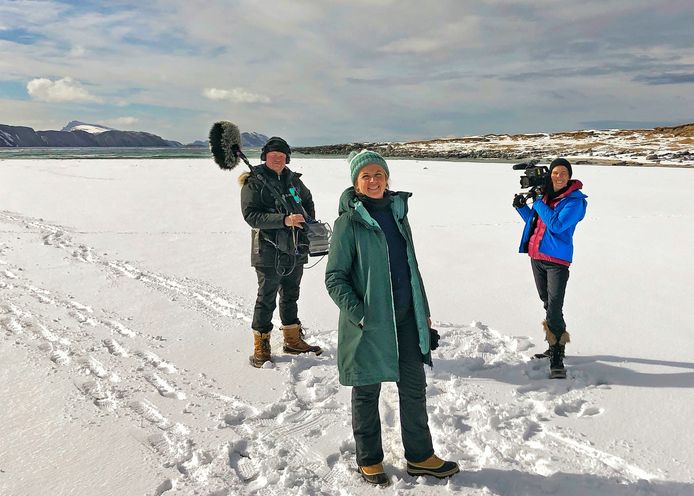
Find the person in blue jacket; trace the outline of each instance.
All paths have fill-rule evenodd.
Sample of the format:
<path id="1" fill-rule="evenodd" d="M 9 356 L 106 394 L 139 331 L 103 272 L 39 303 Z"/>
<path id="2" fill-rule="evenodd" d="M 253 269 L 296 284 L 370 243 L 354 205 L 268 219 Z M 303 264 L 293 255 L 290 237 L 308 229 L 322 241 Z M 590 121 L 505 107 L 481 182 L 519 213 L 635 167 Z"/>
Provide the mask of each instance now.
<path id="1" fill-rule="evenodd" d="M 565 345 L 570 341 L 563 315 L 563 306 L 566 288 L 569 276 L 569 268 L 573 259 L 573 237 L 576 226 L 585 216 L 587 205 L 586 196 L 581 190 L 583 186 L 582 182 L 572 178 L 572 168 L 570 162 L 563 158 L 557 158 L 550 163 L 550 177 L 542 195 L 537 197 L 533 202 L 532 207 L 527 206 L 520 195 L 516 195 L 513 204 L 525 222 L 519 250 L 520 253 L 528 253 L 537 290 L 546 310 L 546 317 L 543 323 L 545 338 L 550 347 L 543 355 L 550 357 L 550 370 L 564 372 L 564 363 Z"/>

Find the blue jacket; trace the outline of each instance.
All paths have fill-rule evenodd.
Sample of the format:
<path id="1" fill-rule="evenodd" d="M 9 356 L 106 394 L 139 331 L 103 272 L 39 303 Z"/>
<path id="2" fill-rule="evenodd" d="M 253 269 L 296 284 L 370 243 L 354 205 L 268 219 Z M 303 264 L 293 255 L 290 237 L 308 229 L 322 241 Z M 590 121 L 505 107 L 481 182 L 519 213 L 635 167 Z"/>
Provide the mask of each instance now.
<path id="1" fill-rule="evenodd" d="M 584 218 L 587 207 L 586 195 L 582 193 L 579 188 L 583 185 L 578 181 L 574 180 L 576 184 L 575 189 L 562 198 L 553 209 L 543 201 L 539 199 L 533 203 L 532 208 L 526 205 L 516 210 L 525 221 L 525 225 L 520 244 L 519 253 L 528 253 L 528 245 L 535 222 L 534 219 L 537 214 L 546 225 L 546 231 L 540 243 L 540 252 L 552 257 L 571 262 L 573 257 L 573 235 L 576 225 Z"/>

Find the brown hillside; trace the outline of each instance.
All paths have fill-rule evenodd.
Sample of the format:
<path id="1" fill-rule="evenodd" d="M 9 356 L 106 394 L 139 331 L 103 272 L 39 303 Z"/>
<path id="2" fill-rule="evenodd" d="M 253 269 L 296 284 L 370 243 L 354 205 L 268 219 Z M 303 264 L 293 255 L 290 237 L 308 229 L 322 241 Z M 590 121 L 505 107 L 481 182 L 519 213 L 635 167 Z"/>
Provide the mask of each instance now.
<path id="1" fill-rule="evenodd" d="M 656 132 L 660 132 L 666 134 L 670 134 L 675 136 L 690 137 L 694 137 L 694 123 L 693 123 L 672 127 L 658 127 L 654 129 Z"/>

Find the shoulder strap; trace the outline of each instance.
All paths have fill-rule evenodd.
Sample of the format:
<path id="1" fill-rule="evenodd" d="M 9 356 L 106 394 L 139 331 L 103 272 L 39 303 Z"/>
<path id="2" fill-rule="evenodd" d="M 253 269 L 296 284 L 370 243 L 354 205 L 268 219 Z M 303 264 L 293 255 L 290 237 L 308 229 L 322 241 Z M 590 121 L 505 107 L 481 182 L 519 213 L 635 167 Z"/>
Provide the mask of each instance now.
<path id="1" fill-rule="evenodd" d="M 277 185 L 268 180 L 268 178 L 260 171 L 253 167 L 251 173 L 263 186 L 267 188 L 275 199 L 285 208 L 288 213 L 291 213 L 293 210 L 289 204 L 286 197 L 279 189 Z M 308 221 L 309 217 L 300 200 L 298 201 L 294 198 L 295 203 L 300 207 L 304 216 Z M 290 191 L 292 197 L 294 197 L 294 193 Z M 293 189 L 293 183 L 289 182 L 292 186 Z"/>

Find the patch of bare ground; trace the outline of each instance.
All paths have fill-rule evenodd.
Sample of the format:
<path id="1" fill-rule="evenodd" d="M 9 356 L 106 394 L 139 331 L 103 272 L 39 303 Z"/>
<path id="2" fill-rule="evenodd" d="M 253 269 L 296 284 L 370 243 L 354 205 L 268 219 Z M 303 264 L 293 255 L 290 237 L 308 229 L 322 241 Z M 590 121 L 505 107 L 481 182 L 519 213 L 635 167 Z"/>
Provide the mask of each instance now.
<path id="1" fill-rule="evenodd" d="M 589 142 L 585 143 L 577 143 L 572 147 L 574 148 L 581 151 L 590 150 L 596 147 L 605 145 L 605 143 L 601 142 Z"/>
<path id="2" fill-rule="evenodd" d="M 508 137 L 513 140 L 525 140 L 535 138 L 544 138 L 548 135 L 544 133 L 534 133 L 532 134 L 531 134 L 509 135 Z M 498 135 L 490 135 L 493 136 L 500 136 Z"/>
<path id="3" fill-rule="evenodd" d="M 554 133 L 550 134 L 550 138 L 558 139 L 559 138 L 583 139 L 591 138 L 595 136 L 595 131 L 577 131 L 575 132 L 568 132 Z"/>
<path id="4" fill-rule="evenodd" d="M 672 127 L 658 127 L 653 130 L 663 134 L 668 134 L 681 137 L 694 137 L 694 123 L 693 123 Z"/>

